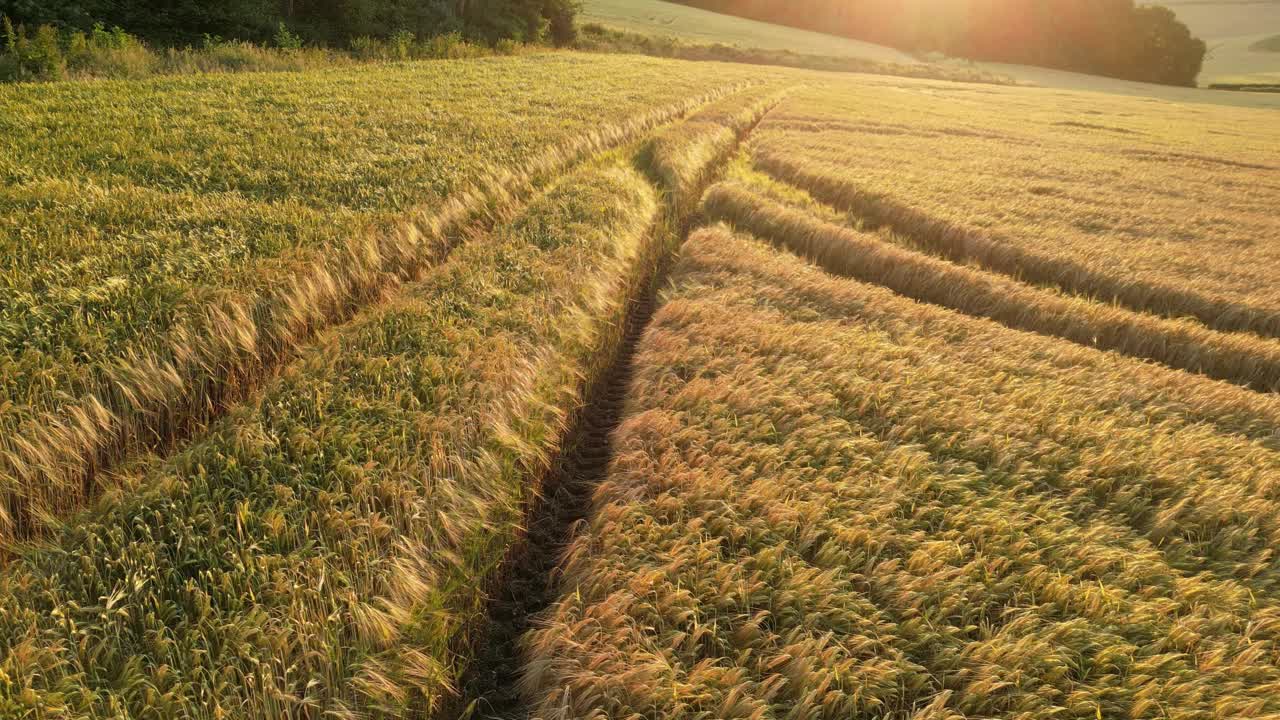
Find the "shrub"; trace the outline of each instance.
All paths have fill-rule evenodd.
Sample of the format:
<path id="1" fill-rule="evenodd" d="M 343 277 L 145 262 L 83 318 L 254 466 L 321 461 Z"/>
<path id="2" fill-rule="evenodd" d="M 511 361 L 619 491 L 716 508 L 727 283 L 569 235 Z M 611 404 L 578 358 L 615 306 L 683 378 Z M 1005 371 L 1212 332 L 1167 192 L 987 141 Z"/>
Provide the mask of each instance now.
<path id="1" fill-rule="evenodd" d="M 494 46 L 494 50 L 499 54 L 506 55 L 514 55 L 518 53 L 520 48 L 520 44 L 510 39 L 504 38 L 497 41 Z"/>
<path id="2" fill-rule="evenodd" d="M 302 39 L 297 35 L 292 33 L 288 28 L 284 22 L 280 22 L 274 39 L 276 47 L 288 51 L 299 50 L 302 46 Z"/>
<path id="3" fill-rule="evenodd" d="M 66 61 L 57 29 L 49 25 L 41 25 L 30 36 L 23 26 L 15 26 L 7 16 L 4 19 L 4 31 L 6 44 L 5 51 L 8 61 L 5 65 L 9 74 L 5 79 L 12 80 L 48 80 L 59 79 L 66 76 Z"/>
<path id="4" fill-rule="evenodd" d="M 392 58 L 396 60 L 405 60 L 409 59 L 416 39 L 413 32 L 401 29 L 397 31 L 390 36 L 388 40 L 388 47 Z"/>
<path id="5" fill-rule="evenodd" d="M 445 34 L 434 36 L 425 40 L 415 48 L 416 57 L 443 59 L 455 59 L 475 57 L 483 55 L 488 51 L 482 46 L 466 41 L 460 33 L 453 32 Z"/>
<path id="6" fill-rule="evenodd" d="M 368 60 L 379 59 L 384 53 L 383 44 L 378 40 L 370 36 L 358 36 L 352 38 L 349 43 L 350 49 L 357 58 Z"/>
<path id="7" fill-rule="evenodd" d="M 109 31 L 100 23 L 94 26 L 89 34 L 78 32 L 68 33 L 66 58 L 69 74 L 74 76 L 120 78 L 139 78 L 152 74 L 159 66 L 160 59 L 138 40 L 117 27 Z"/>

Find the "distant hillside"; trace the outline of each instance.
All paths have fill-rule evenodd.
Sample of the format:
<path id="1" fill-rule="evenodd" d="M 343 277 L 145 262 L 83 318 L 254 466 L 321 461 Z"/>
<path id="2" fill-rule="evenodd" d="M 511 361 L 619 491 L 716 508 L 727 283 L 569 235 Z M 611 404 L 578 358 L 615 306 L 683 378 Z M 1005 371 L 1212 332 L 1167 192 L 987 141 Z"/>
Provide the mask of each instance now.
<path id="1" fill-rule="evenodd" d="M 691 42 L 716 43 L 771 50 L 785 50 L 807 54 L 863 58 L 882 62 L 909 63 L 917 62 L 911 55 L 886 46 L 719 13 L 662 0 L 584 0 L 580 16 L 582 22 L 595 22 L 619 29 L 651 35 L 667 36 Z"/>
<path id="2" fill-rule="evenodd" d="M 1174 10 L 1180 20 L 1207 42 L 1208 52 L 1200 78 L 1201 85 L 1216 83 L 1280 83 L 1280 54 L 1274 51 L 1280 49 L 1280 0 L 1252 1 L 1228 0 L 1167 0 L 1163 4 Z M 1268 51 L 1266 43 L 1271 43 L 1272 51 Z"/>
<path id="3" fill-rule="evenodd" d="M 1207 48 L 1167 7 L 1135 6 L 1132 1 L 1082 3 L 1075 0 L 679 0 L 696 7 L 804 29 L 815 30 L 917 52 L 935 52 L 976 60 L 1023 64 L 1152 83 L 1194 86 Z"/>

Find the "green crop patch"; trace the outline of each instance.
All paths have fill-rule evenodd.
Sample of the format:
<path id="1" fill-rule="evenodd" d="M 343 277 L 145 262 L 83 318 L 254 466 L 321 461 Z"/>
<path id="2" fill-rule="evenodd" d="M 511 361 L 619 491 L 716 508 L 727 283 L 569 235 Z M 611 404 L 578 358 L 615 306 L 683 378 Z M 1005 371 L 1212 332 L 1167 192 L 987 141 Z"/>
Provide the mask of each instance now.
<path id="1" fill-rule="evenodd" d="M 520 530 L 522 506 L 548 462 L 583 386 L 611 351 L 631 293 L 652 270 L 658 205 L 654 190 L 637 171 L 610 160 L 559 180 L 511 223 L 465 245 L 422 280 L 328 333 L 259 394 L 168 459 L 144 459 L 121 470 L 113 491 L 40 542 L 22 546 L 0 581 L 0 715 L 56 717 L 311 717 L 324 714 L 398 717 L 437 711 L 452 695 L 469 656 L 464 651 L 483 614 L 484 589 Z"/>
<path id="2" fill-rule="evenodd" d="M 321 329 L 439 260 L 453 244 L 460 224 L 553 177 L 584 156 L 629 141 L 753 79 L 759 71 L 647 60 L 552 53 L 461 62 L 409 63 L 311 73 L 183 77 L 141 82 L 64 83 L 0 88 L 0 286 L 0 453 L 0 537 L 40 528 L 48 517 L 75 509 L 101 477 L 96 468 L 132 451 L 156 447 L 222 411 Z"/>

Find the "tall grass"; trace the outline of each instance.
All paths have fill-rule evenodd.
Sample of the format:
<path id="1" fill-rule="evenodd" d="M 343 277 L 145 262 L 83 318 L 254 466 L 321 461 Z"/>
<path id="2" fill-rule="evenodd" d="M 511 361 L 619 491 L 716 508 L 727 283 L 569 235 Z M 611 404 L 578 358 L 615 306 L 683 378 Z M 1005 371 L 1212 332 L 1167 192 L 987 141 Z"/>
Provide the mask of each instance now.
<path id="1" fill-rule="evenodd" d="M 4 434 L 0 441 L 0 536 L 11 537 L 39 531 L 54 518 L 72 510 L 100 489 L 100 469 L 137 450 L 160 447 L 219 413 L 286 361 L 320 329 L 351 316 L 357 309 L 437 263 L 460 241 L 460 228 L 510 205 L 576 162 L 602 150 L 633 141 L 646 132 L 734 89 L 723 86 L 670 104 L 635 110 L 523 154 L 511 166 L 463 167 L 448 182 L 459 184 L 446 199 L 391 213 L 379 212 L 377 222 L 353 223 L 351 215 L 315 216 L 305 212 L 307 225 L 296 225 L 297 208 L 231 204 L 235 241 L 266 244 L 264 259 L 240 248 L 197 244 L 190 262 L 191 279 L 174 280 L 148 265 L 132 276 L 104 278 L 104 296 L 91 299 L 105 320 L 94 327 L 76 318 L 85 299 L 75 295 L 64 335 L 47 338 L 48 354 L 13 349 L 31 346 L 30 333 L 48 334 L 47 321 L 39 316 L 51 298 L 17 293 L 18 306 L 11 311 L 20 324 L 12 340 L 9 366 L 0 368 L 14 402 L 0 410 Z M 51 252 L 25 252 L 37 272 L 62 280 L 61 249 L 53 242 Z M 273 247 L 274 233 L 319 234 L 318 247 Z M 101 213 L 119 223 L 114 197 L 127 198 L 128 190 L 103 195 Z M 107 265 L 120 252 L 117 243 L 105 242 L 90 266 Z M 255 211 L 282 216 L 280 228 L 255 226 Z M 147 214 L 128 230 L 146 232 L 164 216 Z M 84 343 L 86 357 L 68 356 L 66 345 Z M 155 251 L 162 259 L 177 252 L 163 241 Z M 13 274 L 14 283 L 29 283 L 32 275 Z M 136 250 L 123 259 L 130 265 L 139 256 Z M 29 219 L 18 218 L 19 236 Z"/>
<path id="2" fill-rule="evenodd" d="M 721 184 L 709 190 L 704 204 L 709 218 L 723 220 L 810 259 L 829 271 L 887 287 L 909 297 L 999 321 L 1014 328 L 1058 336 L 1074 342 L 1150 360 L 1260 390 L 1280 390 L 1280 343 L 1251 335 L 1216 332 L 1190 320 L 1171 320 L 1030 286 L 1002 276 L 954 264 L 884 242 L 874 236 L 817 219 L 733 184 Z"/>
<path id="3" fill-rule="evenodd" d="M 687 244 L 672 287 L 639 350 L 629 415 L 614 442 L 618 450 L 585 530 L 568 553 L 562 594 L 541 628 L 526 636 L 526 689 L 539 718 L 638 717 L 956 718 L 1267 717 L 1280 711 L 1276 694 L 1280 569 L 1270 549 L 1279 529 L 1269 488 L 1280 475 L 1280 450 L 1266 429 L 1280 408 L 1271 398 L 902 299 L 885 290 L 829 275 L 754 242 L 715 229 L 699 231 Z"/>
<path id="4" fill-rule="evenodd" d="M 520 528 L 522 503 L 544 469 L 583 387 L 615 344 L 631 291 L 652 271 L 658 206 L 653 190 L 637 172 L 616 161 L 584 169 L 557 183 L 510 223 L 472 241 L 395 297 L 327 334 L 259 394 L 168 460 L 134 464 L 116 478 L 119 489 L 21 554 L 0 579 L 0 708 L 19 713 L 82 717 L 397 717 L 432 714 L 448 700 L 468 658 L 460 653 L 483 616 L 484 587 Z"/>

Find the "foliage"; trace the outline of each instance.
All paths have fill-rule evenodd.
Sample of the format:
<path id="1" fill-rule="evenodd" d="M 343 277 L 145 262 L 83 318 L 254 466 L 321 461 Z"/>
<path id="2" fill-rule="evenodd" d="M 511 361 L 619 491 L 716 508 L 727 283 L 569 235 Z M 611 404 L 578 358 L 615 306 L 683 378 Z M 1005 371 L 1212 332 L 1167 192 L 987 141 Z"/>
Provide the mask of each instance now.
<path id="1" fill-rule="evenodd" d="M 698 231 L 686 245 L 666 298 L 642 342 L 610 473 L 596 493 L 587 526 L 568 551 L 559 600 L 526 639 L 526 691 L 539 718 L 884 718 L 902 720 L 1268 717 L 1279 712 L 1280 570 L 1273 552 L 1280 528 L 1272 486 L 1280 476 L 1280 450 L 1273 432 L 1280 408 L 1273 398 L 913 302 L 880 288 L 840 279 L 721 228 Z"/>
<path id="2" fill-rule="evenodd" d="M 1170 9 L 1156 5 L 1138 5 L 1129 0 L 857 0 L 680 0 L 698 7 L 920 51 L 937 51 L 968 58 L 1054 67 L 1148 82 L 1194 86 L 1206 52 L 1206 43 L 1194 38 Z"/>
<path id="3" fill-rule="evenodd" d="M 6 15 L 2 19 L 5 38 L 4 54 L 0 58 L 0 81 L 11 80 L 48 80 L 62 78 L 66 71 L 66 63 L 57 30 L 50 26 L 41 26 L 34 34 L 28 34 L 22 27 L 16 27 Z"/>
<path id="4" fill-rule="evenodd" d="M 291 32 L 286 24 L 283 21 L 279 23 L 274 39 L 274 46 L 280 49 L 288 51 L 292 51 L 301 49 L 303 45 L 302 38 Z"/>
<path id="5" fill-rule="evenodd" d="M 459 31 L 471 40 L 492 44 L 501 39 L 532 43 L 544 41 L 548 29 L 555 31 L 550 39 L 560 45 L 572 41 L 576 3 L 572 0 L 343 0 L 222 0 L 215 2 L 193 0 L 0 0 L 0 13 L 12 17 L 18 24 L 53 25 L 60 28 L 87 30 L 95 21 L 119 26 L 159 47 L 179 47 L 198 44 L 207 36 L 266 44 L 276 37 L 282 22 L 303 41 L 344 48 L 355 37 L 368 36 L 386 40 L 403 31 L 419 40 Z"/>

